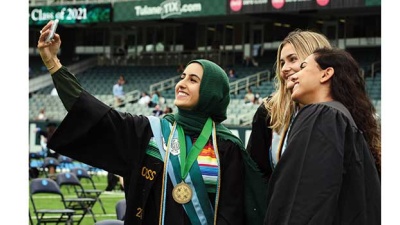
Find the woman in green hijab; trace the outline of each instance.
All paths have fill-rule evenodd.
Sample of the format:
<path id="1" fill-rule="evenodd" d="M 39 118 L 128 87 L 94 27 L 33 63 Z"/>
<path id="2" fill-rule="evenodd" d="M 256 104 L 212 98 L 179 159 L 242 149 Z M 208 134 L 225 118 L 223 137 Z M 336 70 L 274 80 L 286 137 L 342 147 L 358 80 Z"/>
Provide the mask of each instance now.
<path id="1" fill-rule="evenodd" d="M 38 44 L 38 48 L 44 64 L 48 68 L 60 98 L 68 112 L 48 145 L 55 151 L 74 159 L 119 175 L 124 178 L 126 205 L 125 223 L 130 225 L 141 224 L 151 225 L 162 224 L 180 225 L 193 224 L 253 224 L 262 224 L 265 210 L 264 188 L 260 174 L 244 150 L 242 142 L 220 123 L 226 119 L 226 112 L 230 99 L 227 75 L 218 65 L 210 61 L 201 59 L 189 62 L 181 75 L 181 79 L 175 87 L 175 104 L 178 108 L 177 114 L 169 114 L 161 119 L 157 117 L 136 115 L 120 112 L 104 104 L 83 89 L 74 75 L 60 63 L 57 56 L 61 43 L 60 37 L 57 33 L 51 42 L 45 42 L 52 20 L 42 30 Z"/>

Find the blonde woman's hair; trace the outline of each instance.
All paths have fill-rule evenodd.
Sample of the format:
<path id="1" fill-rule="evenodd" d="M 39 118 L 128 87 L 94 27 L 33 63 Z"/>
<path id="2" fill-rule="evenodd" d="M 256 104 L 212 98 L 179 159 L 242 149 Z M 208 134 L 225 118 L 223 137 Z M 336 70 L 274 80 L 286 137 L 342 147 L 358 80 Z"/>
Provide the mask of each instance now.
<path id="1" fill-rule="evenodd" d="M 275 75 L 274 79 L 275 85 L 275 92 L 271 98 L 264 99 L 264 104 L 271 118 L 270 128 L 279 133 L 286 131 L 290 123 L 290 119 L 295 109 L 295 103 L 291 100 L 291 96 L 290 92 L 286 90 L 285 80 L 281 76 L 281 67 L 280 57 L 282 49 L 286 44 L 291 44 L 297 54 L 298 58 L 302 61 L 314 51 L 318 48 L 325 47 L 331 48 L 332 47 L 327 38 L 323 35 L 319 33 L 311 31 L 305 31 L 297 29 L 288 34 L 288 35 L 281 43 L 278 48 L 275 66 Z"/>

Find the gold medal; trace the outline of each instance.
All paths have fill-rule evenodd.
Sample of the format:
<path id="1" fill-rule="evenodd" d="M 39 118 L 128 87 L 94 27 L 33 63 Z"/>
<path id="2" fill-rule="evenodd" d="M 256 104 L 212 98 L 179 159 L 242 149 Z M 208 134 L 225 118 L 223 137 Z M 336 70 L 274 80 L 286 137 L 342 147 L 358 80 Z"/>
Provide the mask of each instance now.
<path id="1" fill-rule="evenodd" d="M 191 200 L 192 196 L 192 191 L 189 185 L 185 183 L 182 180 L 182 182 L 178 184 L 173 188 L 172 193 L 173 198 L 177 203 L 182 204 L 188 203 Z"/>

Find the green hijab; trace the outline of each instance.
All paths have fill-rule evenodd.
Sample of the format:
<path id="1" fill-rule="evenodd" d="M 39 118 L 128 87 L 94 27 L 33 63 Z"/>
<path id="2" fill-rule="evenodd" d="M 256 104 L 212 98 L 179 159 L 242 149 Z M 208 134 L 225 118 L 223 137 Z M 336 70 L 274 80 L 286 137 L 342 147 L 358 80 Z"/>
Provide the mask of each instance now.
<path id="1" fill-rule="evenodd" d="M 192 63 L 198 63 L 202 66 L 204 71 L 200 86 L 199 103 L 191 110 L 178 109 L 177 114 L 168 114 L 164 117 L 171 123 L 176 122 L 183 127 L 185 134 L 190 135 L 199 135 L 209 116 L 216 124 L 216 128 L 217 136 L 225 140 L 230 140 L 236 143 L 240 146 L 244 146 L 241 140 L 231 133 L 221 122 L 227 118 L 226 114 L 230 99 L 229 83 L 226 72 L 219 66 L 215 63 L 211 61 L 203 59 L 197 59 L 189 62 L 186 66 Z"/>
<path id="2" fill-rule="evenodd" d="M 191 110 L 178 109 L 177 114 L 167 114 L 164 118 L 171 123 L 176 122 L 183 127 L 185 134 L 190 135 L 199 135 L 209 116 L 216 124 L 216 132 L 218 138 L 231 141 L 240 147 L 245 167 L 245 194 L 245 204 L 246 224 L 262 224 L 266 210 L 266 184 L 263 179 L 255 162 L 251 159 L 242 142 L 239 138 L 232 134 L 232 132 L 220 123 L 227 118 L 226 113 L 230 100 L 229 82 L 225 71 L 219 66 L 213 62 L 203 59 L 191 60 L 187 65 L 198 62 L 203 68 L 203 77 L 200 86 L 199 103 Z"/>

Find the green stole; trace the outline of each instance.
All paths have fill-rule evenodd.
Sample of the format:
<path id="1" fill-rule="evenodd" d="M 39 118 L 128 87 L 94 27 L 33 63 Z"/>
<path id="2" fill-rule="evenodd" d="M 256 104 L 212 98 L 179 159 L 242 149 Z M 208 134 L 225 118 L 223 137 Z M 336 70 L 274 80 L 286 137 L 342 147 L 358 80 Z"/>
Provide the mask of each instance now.
<path id="1" fill-rule="evenodd" d="M 174 187 L 175 187 L 183 182 L 190 186 L 193 194 L 189 202 L 182 204 L 190 220 L 193 225 L 211 224 L 215 223 L 216 214 L 216 210 L 213 209 L 208 197 L 207 190 L 203 180 L 201 172 L 197 161 L 197 157 L 207 142 L 211 133 L 211 130 L 214 130 L 213 139 L 213 145 L 216 146 L 215 132 L 215 128 L 211 129 L 213 125 L 211 118 L 193 146 L 190 136 L 185 136 L 179 125 L 174 124 L 171 131 L 171 125 L 166 119 L 161 119 L 161 125 L 158 117 L 148 116 L 152 128 L 154 139 L 158 145 L 159 153 L 164 159 L 163 188 L 162 197 L 162 206 L 160 212 L 160 224 L 164 224 L 166 184 L 166 176 L 168 175 Z M 177 149 L 177 138 L 179 141 L 180 154 L 170 152 Z M 219 194 L 217 186 L 216 197 L 217 201 Z M 186 153 L 189 155 L 185 161 Z M 163 135 L 158 131 L 162 130 L 162 134 Z M 215 147 L 215 152 L 218 149 Z M 166 147 L 166 153 L 164 153 L 165 149 Z M 219 163 L 218 156 L 217 159 Z"/>

